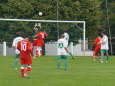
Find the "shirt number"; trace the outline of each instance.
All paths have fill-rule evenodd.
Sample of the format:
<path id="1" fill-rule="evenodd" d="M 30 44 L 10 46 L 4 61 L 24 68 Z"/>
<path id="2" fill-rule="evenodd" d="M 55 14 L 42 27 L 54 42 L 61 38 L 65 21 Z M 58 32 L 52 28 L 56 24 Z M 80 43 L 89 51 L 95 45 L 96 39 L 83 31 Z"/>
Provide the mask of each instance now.
<path id="1" fill-rule="evenodd" d="M 21 48 L 21 50 L 26 51 L 26 47 L 27 43 L 22 43 Z"/>
<path id="2" fill-rule="evenodd" d="M 63 48 L 64 47 L 63 43 L 59 43 L 58 46 L 58 48 Z"/>

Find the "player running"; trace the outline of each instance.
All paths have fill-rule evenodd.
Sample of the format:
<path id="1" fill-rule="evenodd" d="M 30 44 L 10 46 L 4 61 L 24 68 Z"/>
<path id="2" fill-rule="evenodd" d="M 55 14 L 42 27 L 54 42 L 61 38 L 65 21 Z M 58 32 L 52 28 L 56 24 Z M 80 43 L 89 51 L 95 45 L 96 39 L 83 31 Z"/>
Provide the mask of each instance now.
<path id="1" fill-rule="evenodd" d="M 98 56 L 98 60 L 100 63 L 100 56 L 101 44 L 100 45 L 101 38 L 101 34 L 98 34 L 98 38 L 97 36 L 96 39 L 94 41 L 95 49 L 94 47 L 93 57 L 93 61 L 96 61 L 96 56 Z"/>
<path id="2" fill-rule="evenodd" d="M 108 43 L 108 38 L 106 34 L 104 33 L 106 32 L 102 32 L 102 34 L 101 32 L 102 38 L 100 42 L 101 46 L 101 63 L 105 62 L 106 64 L 109 60 L 110 62 L 110 59 L 108 55 L 109 46 Z"/>
<path id="3" fill-rule="evenodd" d="M 19 31 L 18 33 L 17 31 L 16 36 L 13 40 L 12 46 L 15 50 L 15 61 L 14 66 L 16 71 L 19 67 L 19 56 L 20 52 L 17 48 L 18 41 L 19 43 L 22 39 L 23 41 L 23 37 L 21 37 Z"/>
<path id="4" fill-rule="evenodd" d="M 57 45 L 57 55 L 58 53 L 57 60 L 57 69 L 60 69 L 61 59 L 65 60 L 64 61 L 64 70 L 66 71 L 68 67 L 67 66 L 67 55 L 68 49 L 67 48 L 67 44 L 64 38 L 64 34 L 63 36 L 62 34 L 58 40 Z"/>
<path id="5" fill-rule="evenodd" d="M 33 56 L 32 51 L 32 45 L 29 41 L 29 38 L 30 37 L 26 36 L 23 38 L 25 39 L 19 42 L 17 47 L 20 52 L 20 62 L 21 68 L 20 66 L 21 76 L 24 77 L 28 77 L 28 73 L 31 71 L 32 67 L 31 68 L 32 62 L 32 58 L 31 57 Z"/>

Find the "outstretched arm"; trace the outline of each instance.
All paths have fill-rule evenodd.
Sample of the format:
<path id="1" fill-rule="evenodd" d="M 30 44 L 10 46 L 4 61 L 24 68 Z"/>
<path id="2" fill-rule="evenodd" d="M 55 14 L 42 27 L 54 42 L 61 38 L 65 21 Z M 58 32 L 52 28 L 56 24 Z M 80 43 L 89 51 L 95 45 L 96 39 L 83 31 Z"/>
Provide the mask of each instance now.
<path id="1" fill-rule="evenodd" d="M 64 48 L 68 54 L 73 58 L 71 59 L 75 59 L 71 52 L 70 53 L 66 47 Z"/>

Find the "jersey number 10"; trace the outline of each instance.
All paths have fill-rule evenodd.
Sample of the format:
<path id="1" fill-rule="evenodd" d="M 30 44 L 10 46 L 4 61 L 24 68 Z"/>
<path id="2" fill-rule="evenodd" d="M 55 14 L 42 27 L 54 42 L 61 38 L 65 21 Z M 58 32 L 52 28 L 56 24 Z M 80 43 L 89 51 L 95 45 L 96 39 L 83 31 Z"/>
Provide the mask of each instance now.
<path id="1" fill-rule="evenodd" d="M 21 50 L 26 51 L 26 50 L 27 46 L 26 48 L 27 44 L 28 43 L 22 43 L 21 46 Z"/>

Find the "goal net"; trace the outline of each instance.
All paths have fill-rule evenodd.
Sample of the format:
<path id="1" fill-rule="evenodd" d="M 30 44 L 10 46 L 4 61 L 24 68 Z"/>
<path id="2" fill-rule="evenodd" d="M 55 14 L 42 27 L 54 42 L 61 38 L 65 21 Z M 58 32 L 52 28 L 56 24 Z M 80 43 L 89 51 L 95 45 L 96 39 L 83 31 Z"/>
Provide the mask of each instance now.
<path id="1" fill-rule="evenodd" d="M 38 24 L 48 35 L 48 36 L 45 40 L 45 55 L 57 55 L 56 50 L 56 43 L 59 37 L 59 35 L 63 33 L 66 28 L 68 34 L 69 34 L 70 38 L 69 36 L 69 47 L 68 45 L 69 50 L 74 56 L 78 56 L 91 55 L 91 53 L 86 53 L 86 52 L 88 49 L 88 43 L 87 43 L 88 41 L 85 35 L 85 31 L 86 27 L 85 21 L 70 21 L 54 20 L 41 20 L 25 19 L 8 19 L 0 18 L 0 28 L 1 32 L 0 35 L 1 39 L 0 42 L 1 52 L 0 50 L 1 55 L 7 56 L 5 55 L 9 55 L 8 56 L 14 55 L 14 50 L 12 48 L 12 42 L 16 32 L 19 32 L 24 35 L 24 34 L 28 34 L 32 35 L 32 28 L 36 25 Z"/>

